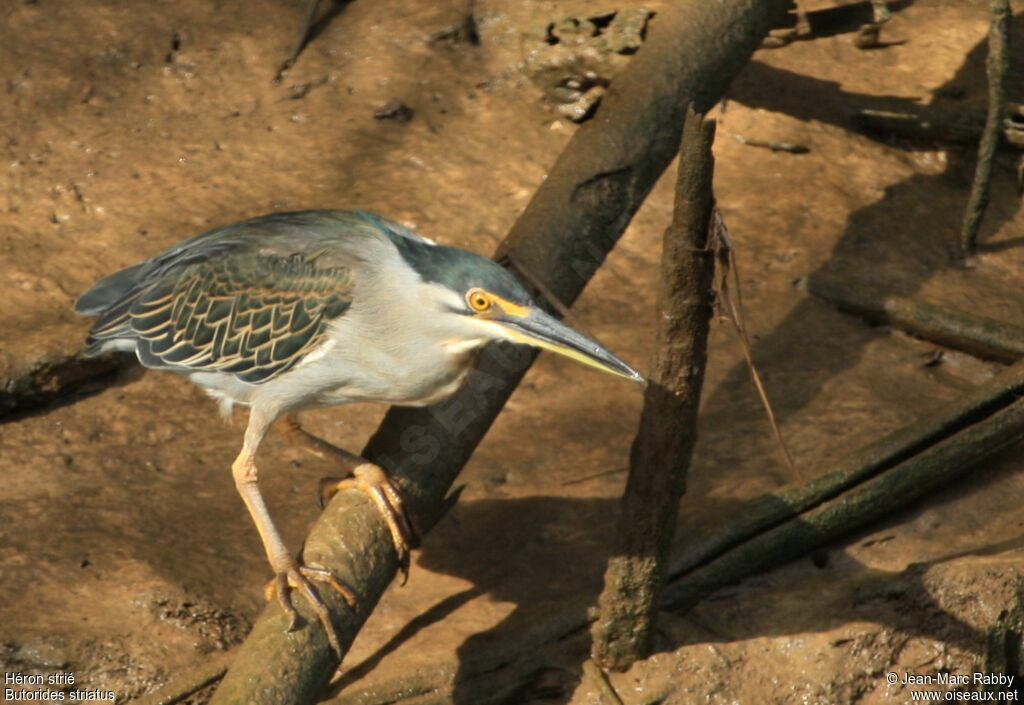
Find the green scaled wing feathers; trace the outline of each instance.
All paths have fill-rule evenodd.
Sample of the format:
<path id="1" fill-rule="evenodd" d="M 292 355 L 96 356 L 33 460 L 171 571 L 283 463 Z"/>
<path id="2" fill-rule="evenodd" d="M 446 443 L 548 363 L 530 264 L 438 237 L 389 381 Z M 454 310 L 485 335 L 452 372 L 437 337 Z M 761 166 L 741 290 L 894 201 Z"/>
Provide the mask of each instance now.
<path id="1" fill-rule="evenodd" d="M 88 342 L 97 350 L 106 339 L 133 338 L 140 361 L 148 367 L 185 369 L 227 373 L 249 383 L 262 383 L 289 369 L 324 341 L 329 321 L 343 315 L 351 304 L 352 278 L 348 266 L 318 266 L 316 254 L 293 254 L 285 256 L 255 252 L 233 253 L 229 256 L 204 259 L 171 269 L 145 287 L 135 289 L 129 298 L 106 312 L 94 326 Z"/>

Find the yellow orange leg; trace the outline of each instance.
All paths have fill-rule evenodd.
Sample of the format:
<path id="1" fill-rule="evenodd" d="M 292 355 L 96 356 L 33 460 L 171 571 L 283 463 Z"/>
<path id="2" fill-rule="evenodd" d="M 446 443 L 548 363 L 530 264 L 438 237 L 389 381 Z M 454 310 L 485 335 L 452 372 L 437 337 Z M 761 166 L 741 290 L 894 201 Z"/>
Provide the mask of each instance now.
<path id="1" fill-rule="evenodd" d="M 294 588 L 307 599 L 325 630 L 329 643 L 340 659 L 343 655 L 339 638 L 331 620 L 330 612 L 309 579 L 325 582 L 339 592 L 350 606 L 355 606 L 354 594 L 327 570 L 301 565 L 288 551 L 270 516 L 258 486 L 258 473 L 255 463 L 255 454 L 262 439 L 273 420 L 255 411 L 251 412 L 242 449 L 232 465 L 232 472 L 238 491 L 250 513 L 260 535 L 270 563 L 275 575 L 272 585 L 282 608 L 290 618 L 290 630 L 297 628 L 298 614 L 291 602 L 291 592 Z"/>
<path id="2" fill-rule="evenodd" d="M 419 545 L 419 535 L 399 488 L 381 467 L 362 458 L 330 444 L 305 431 L 292 413 L 282 417 L 282 430 L 290 443 L 320 458 L 332 459 L 351 469 L 352 477 L 343 479 L 327 478 L 321 480 L 319 493 L 321 506 L 326 506 L 327 502 L 339 491 L 353 489 L 367 494 L 380 511 L 390 530 L 402 573 L 404 583 L 408 576 L 409 552 Z"/>

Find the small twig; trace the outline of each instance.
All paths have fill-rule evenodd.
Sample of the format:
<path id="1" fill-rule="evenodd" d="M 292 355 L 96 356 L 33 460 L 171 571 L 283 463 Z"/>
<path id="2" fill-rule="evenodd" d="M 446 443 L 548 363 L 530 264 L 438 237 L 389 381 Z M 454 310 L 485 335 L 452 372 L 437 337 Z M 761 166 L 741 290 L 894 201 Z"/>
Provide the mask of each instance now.
<path id="1" fill-rule="evenodd" d="M 989 0 L 990 22 L 986 68 L 988 83 L 988 114 L 979 146 L 975 173 L 961 231 L 960 242 L 960 256 L 964 262 L 975 252 L 979 228 L 989 201 L 991 178 L 995 156 L 1003 126 L 1003 119 L 1005 108 L 1005 76 L 1009 65 L 1008 48 L 1008 39 L 1010 16 L 1009 0 Z"/>
<path id="2" fill-rule="evenodd" d="M 600 478 L 615 474 L 618 474 L 628 472 L 629 467 L 623 467 L 621 468 L 615 468 L 591 474 L 563 482 L 560 486 L 569 486 L 586 482 L 591 480 Z"/>
<path id="3" fill-rule="evenodd" d="M 234 652 L 229 652 L 216 655 L 154 691 L 131 701 L 130 705 L 173 705 L 203 688 L 219 680 L 225 673 L 229 664 L 234 657 Z"/>
<path id="4" fill-rule="evenodd" d="M 275 83 L 280 81 L 285 71 L 292 66 L 305 46 L 308 40 L 314 24 L 317 10 L 320 4 L 320 0 L 309 0 L 299 31 L 288 55 L 278 68 L 273 79 Z"/>
<path id="5" fill-rule="evenodd" d="M 793 154 L 805 154 L 810 152 L 810 148 L 803 144 L 753 138 L 749 138 L 739 133 L 732 133 L 732 137 L 744 145 L 761 148 L 765 148 L 777 152 L 785 152 Z"/>
<path id="6" fill-rule="evenodd" d="M 744 321 L 741 286 L 735 254 L 723 219 L 716 208 L 712 226 L 713 239 L 712 246 L 716 252 L 719 265 L 718 270 L 718 283 L 719 301 L 724 304 L 723 314 L 733 325 L 736 330 L 752 381 L 764 408 L 778 445 L 794 480 L 802 482 L 803 478 L 793 459 L 783 438 L 771 404 L 754 361 Z M 735 283 L 736 296 L 733 298 L 728 282 L 730 272 Z"/>
<path id="7" fill-rule="evenodd" d="M 853 118 L 864 129 L 872 132 L 918 140 L 935 140 L 966 144 L 977 143 L 981 138 L 986 123 L 986 113 L 982 111 L 966 111 L 953 114 L 946 110 L 929 107 L 924 107 L 914 112 L 897 112 L 873 109 L 860 109 L 854 113 Z M 1001 140 L 1004 145 L 1019 148 L 1024 147 L 1024 105 L 1016 103 L 1006 103 L 1006 116 L 1002 128 Z"/>
<path id="8" fill-rule="evenodd" d="M 584 662 L 582 667 L 584 676 L 588 678 L 592 681 L 597 692 L 599 705 L 624 705 L 622 700 L 610 682 L 605 672 L 593 661 L 588 659 Z"/>

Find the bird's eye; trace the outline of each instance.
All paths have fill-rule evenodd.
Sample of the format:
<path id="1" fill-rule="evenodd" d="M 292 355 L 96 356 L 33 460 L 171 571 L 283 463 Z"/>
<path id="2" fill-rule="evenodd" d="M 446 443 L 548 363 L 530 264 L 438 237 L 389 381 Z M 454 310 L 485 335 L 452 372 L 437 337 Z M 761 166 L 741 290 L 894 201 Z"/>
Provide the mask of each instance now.
<path id="1" fill-rule="evenodd" d="M 466 296 L 467 302 L 471 309 L 477 312 L 484 312 L 491 308 L 491 299 L 482 289 L 471 289 Z"/>

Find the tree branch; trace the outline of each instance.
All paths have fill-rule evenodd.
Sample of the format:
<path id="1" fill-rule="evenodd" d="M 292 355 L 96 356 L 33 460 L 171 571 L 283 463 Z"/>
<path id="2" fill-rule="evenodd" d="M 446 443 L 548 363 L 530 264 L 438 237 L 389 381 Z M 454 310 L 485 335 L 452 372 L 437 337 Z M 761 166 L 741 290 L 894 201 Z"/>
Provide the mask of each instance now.
<path id="1" fill-rule="evenodd" d="M 616 541 L 616 553 L 609 560 L 599 604 L 600 616 L 593 628 L 593 658 L 602 667 L 623 671 L 649 654 L 653 641 L 668 557 L 697 432 L 697 415 L 705 368 L 715 260 L 708 241 L 714 197 L 712 192 L 714 123 L 690 110 L 686 117 L 680 154 L 673 221 L 664 233 L 655 348 L 639 428 L 632 447 L 630 471 L 622 501 Z"/>
<path id="2" fill-rule="evenodd" d="M 988 204 L 991 178 L 996 152 L 1003 129 L 1003 118 L 1006 108 L 1005 78 L 1009 64 L 1008 45 L 1009 26 L 1011 13 L 1008 0 L 989 0 L 990 18 L 990 28 L 988 42 L 987 72 L 988 86 L 988 111 L 985 126 L 980 140 L 975 173 L 961 231 L 960 256 L 965 260 L 974 253 L 980 224 Z"/>

